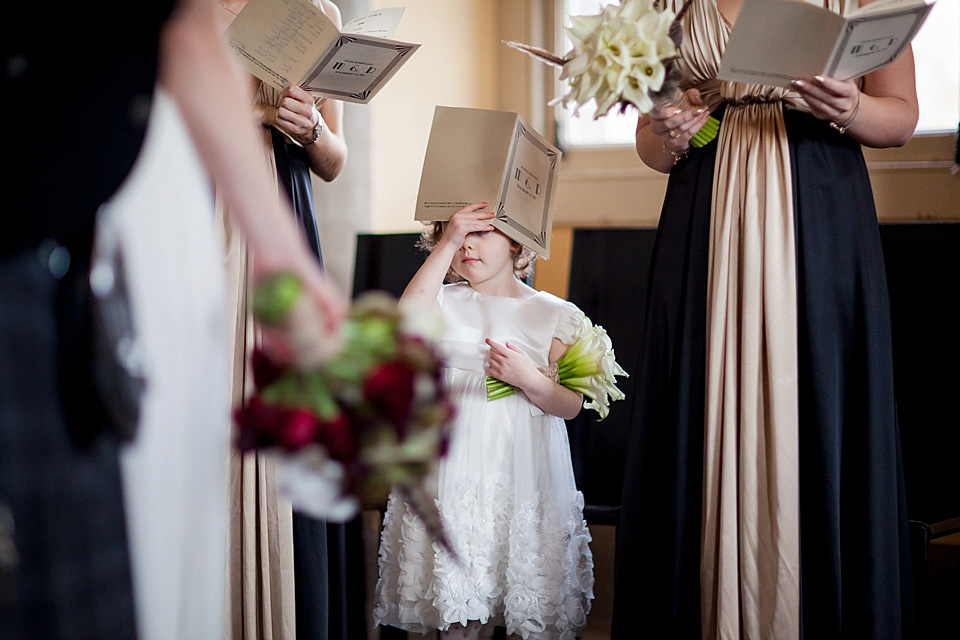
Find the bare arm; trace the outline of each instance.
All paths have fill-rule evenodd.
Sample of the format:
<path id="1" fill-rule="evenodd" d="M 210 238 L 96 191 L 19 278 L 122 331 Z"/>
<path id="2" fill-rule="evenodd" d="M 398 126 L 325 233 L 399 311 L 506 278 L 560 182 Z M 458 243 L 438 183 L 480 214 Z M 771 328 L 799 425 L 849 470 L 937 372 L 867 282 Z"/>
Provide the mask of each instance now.
<path id="1" fill-rule="evenodd" d="M 487 221 L 494 217 L 495 213 L 479 211 L 488 203 L 475 203 L 465 207 L 453 215 L 447 224 L 442 236 L 405 289 L 401 297 L 401 302 L 412 302 L 424 308 L 434 307 L 437 296 L 456 253 L 462 245 L 468 233 L 480 231 L 489 231 L 494 228 Z"/>
<path id="2" fill-rule="evenodd" d="M 319 115 L 324 121 L 324 127 L 323 132 L 317 142 L 306 147 L 313 171 L 325 181 L 329 182 L 338 176 L 346 163 L 348 148 L 343 133 L 343 102 L 335 100 L 325 100 L 320 107 Z"/>
<path id="3" fill-rule="evenodd" d="M 312 170 L 323 180 L 329 182 L 338 176 L 345 165 L 348 150 L 343 133 L 343 102 L 336 100 L 324 99 L 317 110 L 315 106 L 313 96 L 298 86 L 290 86 L 284 90 L 274 125 L 281 131 L 298 140 L 311 139 L 319 118 L 322 125 L 322 131 L 318 139 L 311 144 L 304 145 Z M 342 24 L 341 14 L 337 6 L 329 0 L 322 0 L 321 5 L 326 15 L 340 28 Z"/>
<path id="4" fill-rule="evenodd" d="M 295 226 L 295 218 L 280 199 L 269 173 L 250 107 L 252 98 L 244 83 L 245 75 L 236 65 L 221 40 L 215 14 L 216 5 L 206 0 L 182 0 L 165 27 L 160 40 L 160 81 L 177 103 L 207 171 L 222 190 L 230 215 L 235 218 L 256 256 L 254 278 L 280 270 L 291 270 L 299 275 L 327 320 L 327 329 L 332 330 L 345 315 L 346 304 L 340 294 L 326 282 Z"/>
<path id="5" fill-rule="evenodd" d="M 819 118 L 847 126 L 846 133 L 865 146 L 878 148 L 900 146 L 909 141 L 915 130 L 919 114 L 912 47 L 908 47 L 900 57 L 891 64 L 864 76 L 862 92 L 853 80 L 842 82 L 826 77 L 795 81 L 794 85 L 810 106 L 813 114 Z M 876 0 L 860 0 L 860 7 Z"/>
<path id="6" fill-rule="evenodd" d="M 865 146 L 878 148 L 902 146 L 910 140 L 916 127 L 919 113 L 912 48 L 908 47 L 906 51 L 893 63 L 864 76 L 862 92 L 853 80 L 843 82 L 826 77 L 795 81 L 794 85 L 810 106 L 812 112 L 816 117 L 846 126 L 846 133 Z"/>
<path id="7" fill-rule="evenodd" d="M 523 390 L 528 399 L 546 413 L 568 420 L 578 416 L 583 400 L 582 395 L 553 381 L 542 373 L 525 353 L 508 342 L 503 346 L 490 339 L 486 339 L 486 343 L 490 348 L 488 374 Z M 569 347 L 554 337 L 551 347 L 549 358 L 550 363 L 556 363 Z"/>

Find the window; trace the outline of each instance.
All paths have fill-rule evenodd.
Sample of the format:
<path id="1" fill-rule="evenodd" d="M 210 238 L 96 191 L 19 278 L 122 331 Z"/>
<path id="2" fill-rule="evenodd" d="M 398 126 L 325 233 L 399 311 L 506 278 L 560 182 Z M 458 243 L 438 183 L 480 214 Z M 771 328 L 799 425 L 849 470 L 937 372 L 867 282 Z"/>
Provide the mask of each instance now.
<path id="1" fill-rule="evenodd" d="M 920 110 L 917 132 L 956 131 L 960 117 L 960 2 L 949 0 L 940 0 L 934 7 L 913 43 Z"/>
<path id="2" fill-rule="evenodd" d="M 917 133 L 955 131 L 960 120 L 960 3 L 952 0 L 941 0 L 934 7 L 913 44 L 916 66 L 917 86 L 920 104 L 920 115 Z M 582 147 L 616 145 L 633 145 L 637 118 L 636 110 L 594 120 L 595 112 L 589 108 L 582 108 L 578 118 L 558 104 L 556 114 L 561 142 L 564 147 Z M 616 0 L 563 0 L 557 3 L 562 12 L 557 21 L 562 26 L 567 26 L 569 15 L 595 14 L 600 7 Z M 570 41 L 564 35 L 557 40 L 563 44 L 558 50 L 567 51 L 571 46 Z M 557 95 L 564 89 L 558 82 Z"/>

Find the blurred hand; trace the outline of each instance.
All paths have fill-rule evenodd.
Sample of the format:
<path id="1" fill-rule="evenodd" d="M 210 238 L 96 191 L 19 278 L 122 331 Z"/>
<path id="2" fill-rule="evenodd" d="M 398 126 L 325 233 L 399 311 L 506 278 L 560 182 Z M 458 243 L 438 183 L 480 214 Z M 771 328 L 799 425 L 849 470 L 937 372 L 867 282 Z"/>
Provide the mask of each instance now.
<path id="1" fill-rule="evenodd" d="M 340 328 L 349 310 L 348 300 L 335 285 L 325 278 L 313 256 L 304 248 L 301 256 L 292 256 L 290 261 L 284 264 L 274 263 L 269 268 L 255 267 L 253 276 L 254 286 L 263 279 L 279 271 L 290 272 L 297 276 L 303 288 L 301 298 L 296 304 L 289 320 L 281 327 L 269 327 L 261 324 L 261 347 L 277 362 L 305 362 L 314 365 L 326 360 L 339 349 L 341 342 Z"/>

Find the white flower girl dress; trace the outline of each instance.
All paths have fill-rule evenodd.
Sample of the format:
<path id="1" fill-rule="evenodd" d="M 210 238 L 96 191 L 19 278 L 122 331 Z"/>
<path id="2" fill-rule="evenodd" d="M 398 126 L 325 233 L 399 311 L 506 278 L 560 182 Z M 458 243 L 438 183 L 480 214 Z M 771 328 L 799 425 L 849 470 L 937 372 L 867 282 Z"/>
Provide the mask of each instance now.
<path id="1" fill-rule="evenodd" d="M 382 532 L 374 622 L 421 633 L 472 620 L 503 626 L 526 639 L 572 639 L 585 623 L 593 593 L 593 559 L 588 544 L 591 538 L 582 516 L 583 498 L 575 486 L 565 421 L 540 410 L 522 392 L 489 402 L 486 396 L 487 337 L 502 344 L 508 341 L 528 354 L 538 367 L 546 366 L 553 337 L 572 344 L 584 314 L 574 305 L 550 294 L 529 289 L 529 297 L 511 298 L 482 295 L 465 283 L 445 285 L 438 296 L 446 328 L 439 346 L 446 359 L 445 378 L 457 407 L 450 453 L 439 465 L 437 495 L 444 523 L 460 560 L 460 565 L 429 538 L 422 525 L 399 496 L 390 495 Z"/>

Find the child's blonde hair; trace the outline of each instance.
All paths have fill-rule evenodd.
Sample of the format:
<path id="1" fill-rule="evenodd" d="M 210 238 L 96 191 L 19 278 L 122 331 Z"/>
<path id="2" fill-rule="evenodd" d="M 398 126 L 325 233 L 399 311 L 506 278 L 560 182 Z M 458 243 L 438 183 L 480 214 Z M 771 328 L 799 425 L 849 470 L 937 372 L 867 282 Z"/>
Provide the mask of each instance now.
<path id="1" fill-rule="evenodd" d="M 537 255 L 534 251 L 511 239 L 515 277 L 525 281 L 532 274 Z M 424 222 L 424 229 L 416 246 L 428 252 L 432 251 L 443 235 L 445 222 Z M 452 283 L 465 281 L 466 280 L 451 267 L 447 272 L 446 281 Z"/>

